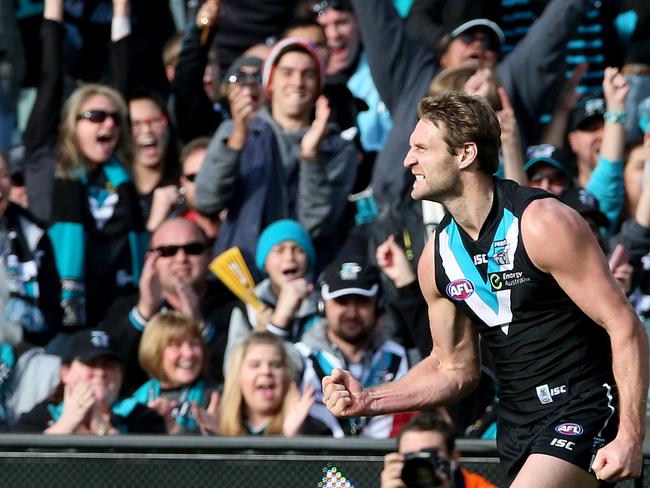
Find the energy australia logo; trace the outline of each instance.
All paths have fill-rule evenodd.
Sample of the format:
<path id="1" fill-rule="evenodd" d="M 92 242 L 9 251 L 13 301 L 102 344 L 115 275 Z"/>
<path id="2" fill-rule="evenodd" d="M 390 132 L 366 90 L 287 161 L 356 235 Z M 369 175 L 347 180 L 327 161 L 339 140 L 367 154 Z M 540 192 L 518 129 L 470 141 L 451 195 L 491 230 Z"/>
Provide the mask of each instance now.
<path id="1" fill-rule="evenodd" d="M 504 272 L 500 272 L 490 273 L 488 276 L 489 281 L 492 291 L 496 292 L 509 289 L 513 287 L 530 281 L 530 278 L 523 275 L 523 272 L 517 271 L 508 271 Z"/>

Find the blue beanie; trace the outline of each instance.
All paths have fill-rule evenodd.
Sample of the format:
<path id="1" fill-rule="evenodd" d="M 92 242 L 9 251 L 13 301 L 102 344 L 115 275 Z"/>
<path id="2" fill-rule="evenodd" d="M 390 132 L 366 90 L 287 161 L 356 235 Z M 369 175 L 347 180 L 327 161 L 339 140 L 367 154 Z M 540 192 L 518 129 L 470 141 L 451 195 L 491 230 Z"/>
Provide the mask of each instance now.
<path id="1" fill-rule="evenodd" d="M 269 253 L 274 246 L 284 241 L 293 241 L 298 244 L 308 257 L 308 272 L 313 267 L 315 260 L 315 251 L 310 236 L 299 223 L 293 220 L 283 219 L 274 222 L 265 228 L 259 238 L 255 258 L 256 265 L 260 271 L 265 272 L 264 267 L 266 259 Z"/>

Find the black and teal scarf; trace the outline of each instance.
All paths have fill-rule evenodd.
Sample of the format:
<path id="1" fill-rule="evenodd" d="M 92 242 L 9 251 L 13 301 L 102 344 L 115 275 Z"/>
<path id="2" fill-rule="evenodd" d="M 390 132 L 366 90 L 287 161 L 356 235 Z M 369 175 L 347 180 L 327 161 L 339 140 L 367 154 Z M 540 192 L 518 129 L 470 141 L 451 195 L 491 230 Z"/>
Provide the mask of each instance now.
<path id="1" fill-rule="evenodd" d="M 56 264 L 61 280 L 61 302 L 64 313 L 63 326 L 80 327 L 86 326 L 86 278 L 85 273 L 89 230 L 105 230 L 109 221 L 113 224 L 118 213 L 123 221 L 117 225 L 111 225 L 112 233 L 117 240 L 127 234 L 131 261 L 131 283 L 137 287 L 148 243 L 148 236 L 144 229 L 144 225 L 138 202 L 133 200 L 133 192 L 127 188 L 131 183 L 131 178 L 127 172 L 115 158 L 111 158 L 101 166 L 101 176 L 106 182 L 103 188 L 89 185 L 88 177 L 84 174 L 78 179 L 57 179 L 55 182 L 52 215 L 52 224 L 48 231 L 54 249 Z M 127 210 L 116 212 L 118 206 Z"/>

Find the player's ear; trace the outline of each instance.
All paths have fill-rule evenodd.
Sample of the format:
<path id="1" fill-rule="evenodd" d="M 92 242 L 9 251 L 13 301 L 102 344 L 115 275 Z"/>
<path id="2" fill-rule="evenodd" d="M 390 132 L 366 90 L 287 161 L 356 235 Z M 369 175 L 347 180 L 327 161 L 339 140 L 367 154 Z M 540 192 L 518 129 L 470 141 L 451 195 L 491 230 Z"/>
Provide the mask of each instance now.
<path id="1" fill-rule="evenodd" d="M 465 142 L 462 147 L 459 151 L 459 169 L 465 169 L 477 160 L 478 152 L 477 146 L 475 142 Z"/>

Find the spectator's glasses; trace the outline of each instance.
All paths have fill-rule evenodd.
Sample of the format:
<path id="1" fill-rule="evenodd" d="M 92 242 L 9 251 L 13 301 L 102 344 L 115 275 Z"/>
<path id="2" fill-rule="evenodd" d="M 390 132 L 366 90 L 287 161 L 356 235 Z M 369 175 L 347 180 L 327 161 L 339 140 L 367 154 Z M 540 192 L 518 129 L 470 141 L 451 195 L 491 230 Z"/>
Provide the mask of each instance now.
<path id="1" fill-rule="evenodd" d="M 147 126 L 152 130 L 163 130 L 167 127 L 168 123 L 168 117 L 162 113 L 159 117 L 149 119 L 145 119 L 137 120 L 131 119 L 131 123 L 132 129 L 136 132 L 143 130 Z"/>
<path id="2" fill-rule="evenodd" d="M 334 10 L 348 11 L 352 11 L 352 7 L 349 0 L 323 0 L 313 4 L 311 8 L 312 13 L 317 16 L 322 16 L 329 7 L 336 9 Z"/>
<path id="3" fill-rule="evenodd" d="M 185 174 L 182 176 L 190 182 L 194 183 L 197 173 L 192 173 L 190 174 Z"/>
<path id="4" fill-rule="evenodd" d="M 180 249 L 183 249 L 186 255 L 199 255 L 203 253 L 207 246 L 206 242 L 191 242 L 186 244 L 178 245 L 166 245 L 160 246 L 156 248 L 151 249 L 152 252 L 158 252 L 161 256 L 166 258 L 175 256 Z"/>
<path id="5" fill-rule="evenodd" d="M 467 32 L 464 32 L 457 37 L 462 40 L 465 45 L 469 45 L 478 40 L 482 48 L 486 50 L 497 51 L 499 50 L 499 46 L 495 46 L 492 38 L 487 34 L 481 31 L 471 31 Z"/>
<path id="6" fill-rule="evenodd" d="M 83 119 L 89 121 L 93 123 L 103 123 L 108 117 L 112 118 L 115 124 L 119 125 L 121 120 L 119 112 L 109 112 L 102 110 L 91 110 L 80 113 L 77 117 L 77 120 L 81 120 Z"/>
<path id="7" fill-rule="evenodd" d="M 256 84 L 261 85 L 262 81 L 262 76 L 260 71 L 251 72 L 247 72 L 240 69 L 228 76 L 228 82 L 232 84 L 251 85 Z"/>

